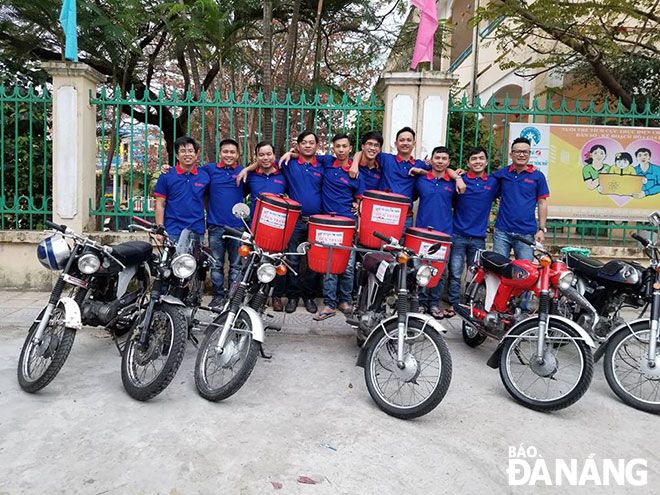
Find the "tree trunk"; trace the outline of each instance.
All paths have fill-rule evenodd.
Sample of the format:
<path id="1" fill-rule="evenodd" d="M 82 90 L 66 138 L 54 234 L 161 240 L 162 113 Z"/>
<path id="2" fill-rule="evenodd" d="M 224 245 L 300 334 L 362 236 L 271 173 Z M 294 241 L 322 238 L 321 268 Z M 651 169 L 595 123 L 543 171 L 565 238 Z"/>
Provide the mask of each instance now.
<path id="1" fill-rule="evenodd" d="M 316 87 L 320 80 L 320 60 L 321 56 L 322 36 L 322 32 L 320 28 L 316 31 L 316 37 L 315 52 L 313 72 L 312 80 L 312 84 Z M 305 129 L 313 129 L 314 125 L 314 121 L 315 113 L 313 110 L 308 110 L 305 121 Z M 310 97 L 314 96 L 310 94 Z"/>
<path id="2" fill-rule="evenodd" d="M 272 10 L 272 0 L 265 0 L 263 3 L 263 43 L 262 47 L 263 67 L 263 79 L 262 83 L 264 99 L 266 102 L 271 98 L 272 90 L 272 40 L 273 36 L 272 25 L 272 19 L 273 15 Z M 266 108 L 263 113 L 262 122 L 262 134 L 259 140 L 263 140 L 272 141 L 272 109 Z"/>

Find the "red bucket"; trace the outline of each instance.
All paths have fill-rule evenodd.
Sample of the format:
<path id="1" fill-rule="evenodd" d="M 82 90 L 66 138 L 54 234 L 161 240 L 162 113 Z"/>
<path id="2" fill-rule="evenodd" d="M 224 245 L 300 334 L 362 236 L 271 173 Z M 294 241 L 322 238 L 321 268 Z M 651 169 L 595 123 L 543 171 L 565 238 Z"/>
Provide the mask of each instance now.
<path id="1" fill-rule="evenodd" d="M 251 227 L 255 242 L 261 249 L 271 252 L 280 252 L 285 250 L 293 233 L 295 225 L 301 213 L 301 205 L 294 200 L 270 193 L 262 193 L 256 200 L 255 212 Z"/>
<path id="2" fill-rule="evenodd" d="M 308 255 L 308 265 L 311 270 L 320 273 L 342 274 L 346 269 L 352 251 L 345 249 L 332 249 L 332 257 L 329 248 L 316 245 L 315 242 L 332 245 L 351 247 L 355 230 L 355 221 L 346 217 L 330 215 L 315 215 L 310 217 L 308 239 L 311 245 Z M 328 263 L 330 259 L 330 267 L 328 271 Z"/>
<path id="3" fill-rule="evenodd" d="M 389 237 L 400 239 L 402 234 L 409 206 L 410 199 L 403 195 L 373 190 L 367 190 L 363 195 L 360 207 L 360 223 L 358 237 L 358 243 L 369 248 L 379 248 L 382 241 L 372 235 L 374 231 Z"/>
<path id="4" fill-rule="evenodd" d="M 438 260 L 429 263 L 438 270 L 437 274 L 432 278 L 427 287 L 431 288 L 436 286 L 439 282 L 441 278 L 446 264 L 449 259 L 449 254 L 451 246 L 451 237 L 445 233 L 433 230 L 429 228 L 411 228 L 406 229 L 404 246 L 410 248 L 419 255 L 425 254 L 432 245 L 440 242 L 443 245 L 432 255 Z"/>

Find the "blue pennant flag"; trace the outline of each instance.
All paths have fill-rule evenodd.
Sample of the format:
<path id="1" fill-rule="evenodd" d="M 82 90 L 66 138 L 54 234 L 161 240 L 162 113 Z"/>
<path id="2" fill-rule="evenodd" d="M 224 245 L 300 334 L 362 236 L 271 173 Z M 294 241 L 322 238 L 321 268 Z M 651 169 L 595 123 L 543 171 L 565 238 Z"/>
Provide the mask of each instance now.
<path id="1" fill-rule="evenodd" d="M 62 8 L 59 19 L 63 29 L 65 37 L 65 59 L 78 62 L 77 26 L 76 0 L 63 0 L 62 4 Z"/>

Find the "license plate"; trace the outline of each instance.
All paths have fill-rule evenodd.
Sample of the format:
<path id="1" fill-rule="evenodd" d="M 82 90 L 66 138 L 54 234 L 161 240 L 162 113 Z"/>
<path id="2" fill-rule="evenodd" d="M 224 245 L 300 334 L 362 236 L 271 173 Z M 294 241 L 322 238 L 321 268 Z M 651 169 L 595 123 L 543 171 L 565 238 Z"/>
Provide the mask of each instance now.
<path id="1" fill-rule="evenodd" d="M 82 288 L 87 288 L 89 284 L 85 281 L 66 274 L 63 275 L 63 280 L 68 283 L 74 285 L 78 286 Z"/>

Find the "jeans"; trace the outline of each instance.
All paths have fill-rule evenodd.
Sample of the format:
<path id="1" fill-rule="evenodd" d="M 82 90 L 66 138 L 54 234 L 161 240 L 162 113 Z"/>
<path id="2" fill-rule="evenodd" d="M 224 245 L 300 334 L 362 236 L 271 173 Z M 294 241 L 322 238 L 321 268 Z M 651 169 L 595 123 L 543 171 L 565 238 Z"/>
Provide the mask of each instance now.
<path id="1" fill-rule="evenodd" d="M 449 263 L 449 277 L 448 298 L 451 305 L 455 307 L 460 303 L 461 285 L 461 279 L 465 265 L 472 266 L 474 262 L 475 255 L 478 249 L 485 250 L 485 239 L 480 237 L 464 236 L 454 234 L 452 237 L 452 245 Z"/>
<path id="2" fill-rule="evenodd" d="M 420 306 L 428 308 L 435 306 L 439 306 L 441 297 L 444 290 L 445 285 L 447 277 L 447 270 L 444 271 L 438 283 L 435 287 L 429 288 L 425 288 L 419 291 L 419 302 Z"/>
<path id="3" fill-rule="evenodd" d="M 310 299 L 314 297 L 317 281 L 318 274 L 307 268 L 307 272 L 303 278 L 301 284 L 300 277 L 296 275 L 290 270 L 287 272 L 286 287 L 286 293 L 289 298 L 300 297 L 302 293 L 304 299 Z M 288 252 L 295 252 L 298 245 L 303 242 L 306 242 L 308 238 L 308 223 L 299 218 L 296 224 L 287 249 Z M 292 268 L 298 272 L 300 268 L 301 256 L 291 256 L 288 260 Z"/>
<path id="4" fill-rule="evenodd" d="M 513 249 L 516 260 L 527 260 L 532 261 L 534 260 L 532 247 L 512 237 L 517 235 L 531 241 L 534 241 L 533 235 L 520 234 L 516 234 L 495 229 L 493 241 L 494 245 L 494 251 L 509 258 L 512 247 Z"/>
<path id="5" fill-rule="evenodd" d="M 238 254 L 238 250 L 240 243 L 234 239 L 223 239 L 222 237 L 225 232 L 223 227 L 211 225 L 208 228 L 209 246 L 216 261 L 211 270 L 212 292 L 213 296 L 224 296 L 229 292 L 223 288 L 224 282 L 224 268 L 225 254 L 226 252 L 230 263 L 229 271 L 229 289 L 238 278 L 240 273 L 240 258 Z"/>
<path id="6" fill-rule="evenodd" d="M 339 275 L 333 274 L 328 274 L 324 276 L 323 285 L 324 304 L 329 308 L 333 309 L 337 309 L 337 303 L 351 303 L 354 278 L 355 254 L 353 250 L 350 255 L 347 267 L 344 273 Z M 336 294 L 339 289 L 339 296 Z"/>
<path id="7" fill-rule="evenodd" d="M 203 237 L 203 235 L 198 234 L 194 232 L 190 232 L 190 239 L 197 243 L 201 243 L 201 237 Z M 169 235 L 170 241 L 171 239 L 174 243 L 178 244 L 180 238 L 180 234 L 178 235 Z"/>
<path id="8" fill-rule="evenodd" d="M 413 227 L 413 217 L 414 216 L 410 215 L 406 217 L 405 221 L 402 235 L 401 240 L 401 242 L 403 242 L 407 228 L 412 227 Z M 412 205 L 410 208 L 412 209 Z"/>

